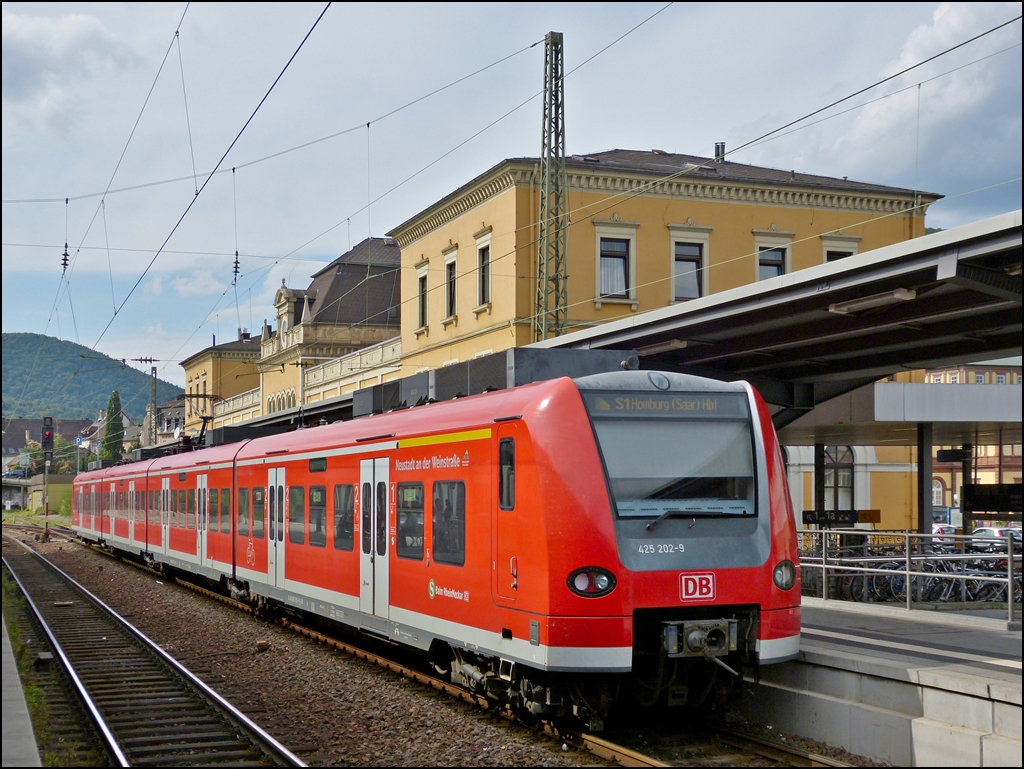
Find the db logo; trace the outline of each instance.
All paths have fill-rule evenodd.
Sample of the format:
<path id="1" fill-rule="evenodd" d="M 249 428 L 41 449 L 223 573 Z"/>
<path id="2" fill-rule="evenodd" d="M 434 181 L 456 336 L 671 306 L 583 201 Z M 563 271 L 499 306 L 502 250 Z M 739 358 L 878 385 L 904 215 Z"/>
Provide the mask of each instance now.
<path id="1" fill-rule="evenodd" d="M 702 574 L 686 574 L 680 575 L 681 600 L 713 600 L 715 596 L 715 576 L 712 572 Z"/>

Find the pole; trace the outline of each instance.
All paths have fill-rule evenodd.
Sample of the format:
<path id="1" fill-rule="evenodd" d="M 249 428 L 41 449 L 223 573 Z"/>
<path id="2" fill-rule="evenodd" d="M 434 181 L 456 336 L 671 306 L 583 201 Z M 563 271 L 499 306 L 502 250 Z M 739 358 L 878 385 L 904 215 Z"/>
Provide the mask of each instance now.
<path id="1" fill-rule="evenodd" d="M 49 536 L 48 519 L 49 509 L 48 484 L 48 473 L 50 462 L 48 459 L 44 459 L 44 532 L 41 539 L 42 542 L 49 542 Z"/>

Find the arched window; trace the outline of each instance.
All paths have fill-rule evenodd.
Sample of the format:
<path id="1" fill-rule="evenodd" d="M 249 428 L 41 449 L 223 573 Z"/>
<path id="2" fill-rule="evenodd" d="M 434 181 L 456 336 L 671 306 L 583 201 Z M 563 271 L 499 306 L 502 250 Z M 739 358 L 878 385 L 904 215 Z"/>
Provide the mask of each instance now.
<path id="1" fill-rule="evenodd" d="M 854 456 L 850 446 L 825 446 L 825 468 L 824 472 L 825 490 L 825 510 L 855 510 L 853 489 L 854 467 Z"/>
<path id="2" fill-rule="evenodd" d="M 932 488 L 932 502 L 933 506 L 945 506 L 945 492 L 942 480 L 935 478 L 937 479 L 933 479 Z"/>

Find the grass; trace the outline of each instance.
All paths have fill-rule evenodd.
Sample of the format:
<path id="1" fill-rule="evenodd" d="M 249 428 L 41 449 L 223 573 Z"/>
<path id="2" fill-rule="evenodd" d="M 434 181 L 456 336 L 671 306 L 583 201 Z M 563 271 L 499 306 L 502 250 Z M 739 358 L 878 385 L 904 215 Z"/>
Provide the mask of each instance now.
<path id="1" fill-rule="evenodd" d="M 40 511 L 19 510 L 4 511 L 2 519 L 4 523 L 9 523 L 23 525 L 43 525 L 47 521 L 52 525 L 58 525 L 71 526 L 71 515 L 59 515 L 52 511 L 48 517 Z"/>
<path id="2" fill-rule="evenodd" d="M 76 749 L 70 745 L 61 745 L 64 739 L 58 738 L 55 743 L 50 734 L 50 713 L 45 691 L 33 683 L 33 649 L 22 637 L 18 619 L 28 611 L 16 584 L 5 568 L 2 574 L 2 599 L 4 619 L 22 683 L 24 695 L 29 712 L 42 765 L 58 767 L 81 764 Z"/>

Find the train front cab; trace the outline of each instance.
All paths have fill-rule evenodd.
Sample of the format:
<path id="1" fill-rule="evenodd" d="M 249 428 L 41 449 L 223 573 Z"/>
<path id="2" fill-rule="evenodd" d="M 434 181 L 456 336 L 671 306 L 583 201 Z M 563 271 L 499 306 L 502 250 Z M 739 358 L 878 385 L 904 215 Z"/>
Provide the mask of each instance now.
<path id="1" fill-rule="evenodd" d="M 607 482 L 602 505 L 585 483 L 588 451 L 583 442 L 546 452 L 573 489 L 574 504 L 558 505 L 559 523 L 548 520 L 552 586 L 567 586 L 552 610 L 566 647 L 600 647 L 620 670 L 622 653 L 629 652 L 630 685 L 640 703 L 694 703 L 741 680 L 744 671 L 795 657 L 799 649 L 800 593 L 796 533 L 783 462 L 769 413 L 761 397 L 746 383 L 726 383 L 670 373 L 638 371 L 575 379 L 596 441 L 602 473 Z M 589 516 L 572 512 L 585 507 Z"/>

